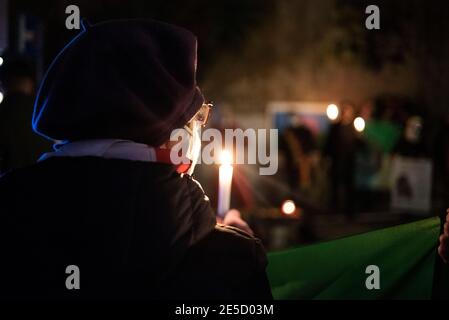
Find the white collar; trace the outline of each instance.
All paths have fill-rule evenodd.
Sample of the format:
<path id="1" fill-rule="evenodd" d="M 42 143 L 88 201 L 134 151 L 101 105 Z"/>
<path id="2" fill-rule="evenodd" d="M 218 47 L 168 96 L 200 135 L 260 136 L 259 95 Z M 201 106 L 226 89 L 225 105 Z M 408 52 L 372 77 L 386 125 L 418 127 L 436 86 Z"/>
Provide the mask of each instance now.
<path id="1" fill-rule="evenodd" d="M 137 161 L 152 162 L 156 162 L 156 153 L 154 148 L 144 144 L 134 142 L 129 140 L 111 139 L 94 139 L 90 140 L 85 140 L 67 143 L 60 145 L 56 145 L 54 152 L 45 153 L 40 157 L 39 161 L 42 161 L 52 157 L 78 157 L 91 156 L 112 159 L 120 159 Z"/>

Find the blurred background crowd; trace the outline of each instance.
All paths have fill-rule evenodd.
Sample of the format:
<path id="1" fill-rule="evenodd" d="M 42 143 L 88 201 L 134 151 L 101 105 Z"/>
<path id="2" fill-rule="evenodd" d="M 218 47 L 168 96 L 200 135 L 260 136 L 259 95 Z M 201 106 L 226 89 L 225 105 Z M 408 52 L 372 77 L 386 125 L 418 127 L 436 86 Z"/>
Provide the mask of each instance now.
<path id="1" fill-rule="evenodd" d="M 52 143 L 34 134 L 31 128 L 34 96 L 44 71 L 57 53 L 78 31 L 65 29 L 65 8 L 71 4 L 79 5 L 81 16 L 93 23 L 114 18 L 152 18 L 180 25 L 193 31 L 199 38 L 199 82 L 208 99 L 215 103 L 210 127 L 219 128 L 274 128 L 279 130 L 279 170 L 275 176 L 260 176 L 256 165 L 235 165 L 231 205 L 240 211 L 269 249 L 278 249 L 332 238 L 405 222 L 440 213 L 449 205 L 449 46 L 449 3 L 445 1 L 376 1 L 381 13 L 381 30 L 365 29 L 367 1 L 343 0 L 260 1 L 256 0 L 134 1 L 46 1 L 0 0 L 0 172 L 32 164 L 42 153 L 51 149 Z M 217 200 L 218 170 L 216 166 L 199 165 L 196 175 L 215 207 Z"/>

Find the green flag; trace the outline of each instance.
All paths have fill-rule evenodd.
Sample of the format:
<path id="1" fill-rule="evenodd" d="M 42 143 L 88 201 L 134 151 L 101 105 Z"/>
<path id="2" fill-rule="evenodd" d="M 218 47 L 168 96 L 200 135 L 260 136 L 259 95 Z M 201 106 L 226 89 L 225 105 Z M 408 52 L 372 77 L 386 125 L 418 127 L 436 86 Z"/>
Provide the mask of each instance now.
<path id="1" fill-rule="evenodd" d="M 385 121 L 372 120 L 367 122 L 366 127 L 363 133 L 364 138 L 369 142 L 381 150 L 386 153 L 390 153 L 393 149 L 400 137 L 402 132 L 400 127 L 389 122 Z"/>
<path id="2" fill-rule="evenodd" d="M 431 299 L 436 249 L 440 228 L 440 219 L 436 217 L 375 231 L 327 242 L 315 244 L 279 252 L 273 252 L 268 255 L 269 262 L 267 271 L 275 299 Z M 374 275 L 372 270 L 367 270 L 368 265 L 378 267 L 379 272 L 378 276 L 380 288 L 369 290 L 366 285 L 367 278 L 372 281 Z"/>

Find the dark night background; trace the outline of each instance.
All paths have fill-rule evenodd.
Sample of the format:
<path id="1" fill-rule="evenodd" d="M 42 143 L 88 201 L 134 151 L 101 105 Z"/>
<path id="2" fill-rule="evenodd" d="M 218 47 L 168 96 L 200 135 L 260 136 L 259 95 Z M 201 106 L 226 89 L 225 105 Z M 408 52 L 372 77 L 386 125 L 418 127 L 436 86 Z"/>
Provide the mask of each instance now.
<path id="1" fill-rule="evenodd" d="M 92 23 L 114 18 L 153 18 L 183 26 L 193 31 L 199 37 L 199 79 L 207 95 L 216 100 L 226 100 L 239 110 L 248 111 L 260 108 L 268 99 L 337 100 L 349 97 L 354 100 L 361 100 L 380 93 L 403 94 L 417 99 L 426 105 L 432 114 L 441 115 L 445 113 L 448 96 L 449 63 L 446 58 L 449 53 L 449 42 L 447 36 L 449 29 L 449 2 L 433 0 L 390 1 L 314 0 L 292 1 L 259 0 L 135 1 L 32 1 L 16 0 L 10 2 L 10 33 L 11 47 L 15 46 L 14 26 L 17 13 L 28 13 L 42 18 L 44 32 L 44 65 L 48 65 L 52 58 L 76 32 L 65 29 L 66 5 L 78 4 L 82 16 Z M 381 31 L 366 31 L 364 24 L 366 16 L 364 9 L 370 4 L 377 4 L 381 10 Z"/>
<path id="2" fill-rule="evenodd" d="M 6 59 L 19 51 L 18 27 L 21 14 L 36 19 L 41 34 L 42 48 L 31 60 L 36 64 L 38 78 L 59 51 L 78 31 L 65 29 L 66 6 L 74 4 L 80 8 L 81 16 L 91 23 L 120 18 L 152 18 L 185 27 L 197 34 L 199 42 L 198 81 L 207 99 L 214 101 L 219 106 L 218 113 L 239 120 L 241 126 L 259 128 L 266 124 L 266 105 L 272 101 L 323 101 L 339 103 L 350 99 L 358 115 L 366 102 L 384 103 L 384 110 L 389 110 L 388 103 L 395 103 L 395 115 L 384 118 L 402 130 L 408 118 L 418 115 L 423 122 L 423 148 L 425 157 L 433 161 L 434 169 L 432 210 L 429 214 L 436 214 L 448 205 L 446 189 L 449 185 L 449 108 L 449 2 L 441 0 L 389 0 L 367 1 L 345 0 L 307 0 L 287 1 L 271 0 L 119 1 L 115 0 L 49 1 L 12 0 L 8 5 L 9 46 L 4 54 Z M 405 216 L 388 216 L 388 198 L 381 208 L 371 208 L 363 198 L 358 205 L 361 212 L 376 212 L 375 219 L 363 217 L 353 225 L 336 215 L 332 220 L 322 211 L 333 211 L 326 192 L 317 192 L 330 187 L 319 185 L 315 197 L 310 193 L 305 193 L 313 205 L 320 207 L 311 224 L 299 225 L 301 237 L 289 243 L 329 238 L 411 220 Z M 263 201 L 256 202 L 255 208 L 266 206 L 278 207 L 287 196 L 278 193 L 287 187 L 286 177 L 273 177 L 275 187 L 265 187 L 258 182 L 252 186 Z M 365 8 L 373 3 L 380 8 L 381 30 L 366 30 L 365 25 Z M 205 189 L 210 193 L 214 188 L 205 183 Z M 318 169 L 324 172 L 327 167 L 321 164 Z M 376 203 L 378 198 L 372 197 L 370 203 Z M 259 210 L 252 208 L 247 213 Z"/>

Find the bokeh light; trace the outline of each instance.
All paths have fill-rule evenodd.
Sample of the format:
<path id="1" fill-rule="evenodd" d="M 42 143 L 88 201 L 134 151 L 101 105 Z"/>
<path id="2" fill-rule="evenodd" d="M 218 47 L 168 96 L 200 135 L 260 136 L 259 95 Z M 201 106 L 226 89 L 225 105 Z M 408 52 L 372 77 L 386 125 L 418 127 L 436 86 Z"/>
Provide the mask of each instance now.
<path id="1" fill-rule="evenodd" d="M 296 206 L 294 202 L 291 200 L 287 200 L 283 202 L 281 209 L 284 214 L 289 215 L 293 214 L 296 210 Z"/>
<path id="2" fill-rule="evenodd" d="M 354 121 L 354 126 L 355 130 L 359 132 L 363 132 L 365 128 L 365 120 L 361 117 L 357 117 Z"/>
<path id="3" fill-rule="evenodd" d="M 330 104 L 327 108 L 326 112 L 329 119 L 333 121 L 337 119 L 339 115 L 339 111 L 338 106 L 334 104 Z"/>

